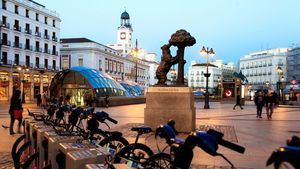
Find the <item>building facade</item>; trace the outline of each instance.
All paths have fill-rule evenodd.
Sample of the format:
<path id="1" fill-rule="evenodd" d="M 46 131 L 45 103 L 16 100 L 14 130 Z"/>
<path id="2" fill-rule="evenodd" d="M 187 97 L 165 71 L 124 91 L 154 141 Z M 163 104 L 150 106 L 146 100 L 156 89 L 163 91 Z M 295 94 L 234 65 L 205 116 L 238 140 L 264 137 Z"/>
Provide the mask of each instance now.
<path id="1" fill-rule="evenodd" d="M 18 89 L 25 93 L 25 100 L 33 102 L 37 94 L 47 92 L 52 78 L 56 72 L 60 70 L 59 47 L 60 23 L 61 21 L 58 14 L 48 9 L 44 6 L 31 0 L 1 0 L 1 19 L 2 23 L 1 28 L 1 48 L 0 77 L 0 101 L 9 101 L 10 98 L 15 90 Z"/>
<path id="2" fill-rule="evenodd" d="M 206 69 L 207 67 L 206 63 L 197 63 L 194 61 L 192 61 L 188 71 L 188 86 L 193 88 L 195 90 L 205 91 L 206 85 L 206 77 L 203 75 L 206 73 Z M 219 84 L 222 77 L 222 70 L 218 66 L 209 63 L 208 66 L 208 72 L 211 74 L 209 78 L 208 79 L 208 84 L 209 92 L 215 91 L 214 90 L 214 88 L 218 87 Z"/>
<path id="3" fill-rule="evenodd" d="M 288 81 L 294 80 L 298 80 L 296 81 L 300 82 L 300 47 L 296 47 L 289 50 L 288 51 L 287 62 L 288 66 L 287 68 L 288 72 L 287 73 Z"/>
<path id="4" fill-rule="evenodd" d="M 278 82 L 282 82 L 286 81 L 287 75 L 287 56 L 288 48 L 276 48 L 272 49 L 250 53 L 241 58 L 239 65 L 239 69 L 247 78 L 252 89 L 256 90 L 265 88 L 270 89 L 276 91 L 277 86 Z M 277 71 L 280 69 L 282 71 Z"/>
<path id="5" fill-rule="evenodd" d="M 108 74 L 113 78 L 118 81 L 130 81 L 134 82 L 137 76 L 137 83 L 144 87 L 149 86 L 149 66 L 144 60 L 124 57 L 122 53 L 109 47 L 85 38 L 70 38 L 68 39 L 61 39 L 61 59 L 62 69 L 68 69 L 72 67 L 78 66 L 82 66 L 91 68 L 99 70 Z M 137 66 L 137 71 L 135 70 Z"/>

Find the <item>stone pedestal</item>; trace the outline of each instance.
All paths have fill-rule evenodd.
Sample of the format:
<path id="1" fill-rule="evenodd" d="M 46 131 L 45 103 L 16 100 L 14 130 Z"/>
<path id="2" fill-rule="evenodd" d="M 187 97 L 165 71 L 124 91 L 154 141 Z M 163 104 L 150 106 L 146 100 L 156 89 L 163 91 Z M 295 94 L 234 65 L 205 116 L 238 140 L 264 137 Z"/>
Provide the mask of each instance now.
<path id="1" fill-rule="evenodd" d="M 181 132 L 189 132 L 195 130 L 195 117 L 194 96 L 191 88 L 187 87 L 149 87 L 146 96 L 146 107 L 144 110 L 144 121 L 145 125 L 150 126 L 154 131 L 160 124 L 165 124 L 171 119 L 175 120 L 176 124 L 176 129 Z"/>

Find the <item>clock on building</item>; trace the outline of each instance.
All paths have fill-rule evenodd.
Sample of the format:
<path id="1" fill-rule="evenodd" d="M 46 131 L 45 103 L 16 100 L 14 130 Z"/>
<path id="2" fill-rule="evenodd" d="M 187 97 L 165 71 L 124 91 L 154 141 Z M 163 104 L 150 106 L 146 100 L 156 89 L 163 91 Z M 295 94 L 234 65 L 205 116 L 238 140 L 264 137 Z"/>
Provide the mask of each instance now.
<path id="1" fill-rule="evenodd" d="M 121 32 L 120 37 L 122 38 L 120 39 L 125 39 L 126 37 L 126 36 L 125 32 Z"/>

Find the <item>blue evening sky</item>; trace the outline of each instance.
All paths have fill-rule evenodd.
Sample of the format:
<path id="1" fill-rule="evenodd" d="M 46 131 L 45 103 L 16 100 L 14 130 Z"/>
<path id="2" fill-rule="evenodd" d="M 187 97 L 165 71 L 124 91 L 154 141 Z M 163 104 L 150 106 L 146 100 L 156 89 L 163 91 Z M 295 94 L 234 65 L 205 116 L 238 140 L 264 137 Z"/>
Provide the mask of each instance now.
<path id="1" fill-rule="evenodd" d="M 187 48 L 185 57 L 189 66 L 190 60 L 205 61 L 205 59 L 200 57 L 199 51 L 203 45 L 213 47 L 216 53 L 215 59 L 222 59 L 226 62 L 231 61 L 237 62 L 240 57 L 248 53 L 268 48 L 289 47 L 295 44 L 300 44 L 300 0 L 183 0 L 83 0 L 35 0 L 50 9 L 57 11 L 60 15 L 62 21 L 61 26 L 61 38 L 80 37 L 86 37 L 103 44 L 115 43 L 117 39 L 116 31 L 120 23 L 120 16 L 125 7 L 131 18 L 131 22 L 134 30 L 133 38 L 139 40 L 139 46 L 158 55 L 158 60 L 160 60 L 161 53 L 160 48 L 163 44 L 167 43 L 171 34 L 177 30 L 182 28 L 188 31 L 196 38 L 197 42 L 193 47 Z"/>

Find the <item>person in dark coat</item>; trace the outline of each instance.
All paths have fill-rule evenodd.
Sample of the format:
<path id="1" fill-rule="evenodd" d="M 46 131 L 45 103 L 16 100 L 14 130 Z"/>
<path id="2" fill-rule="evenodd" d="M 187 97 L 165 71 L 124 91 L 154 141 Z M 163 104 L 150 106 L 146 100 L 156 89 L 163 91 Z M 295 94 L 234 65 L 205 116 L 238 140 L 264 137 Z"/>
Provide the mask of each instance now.
<path id="1" fill-rule="evenodd" d="M 107 109 L 109 105 L 109 95 L 106 95 L 104 99 L 105 105 Z"/>
<path id="2" fill-rule="evenodd" d="M 257 118 L 262 118 L 262 111 L 264 104 L 264 97 L 262 92 L 260 90 L 255 97 L 254 101 L 257 109 Z"/>
<path id="3" fill-rule="evenodd" d="M 241 101 L 240 103 L 241 99 L 239 93 L 236 98 L 236 103 L 233 108 L 235 111 L 235 107 L 238 106 L 241 108 L 239 109 L 243 109 L 243 107 L 241 105 Z"/>
<path id="4" fill-rule="evenodd" d="M 276 99 L 273 95 L 273 92 L 269 92 L 265 98 L 265 102 L 266 108 L 267 117 L 268 119 L 272 119 L 272 115 L 274 111 L 274 108 L 276 103 Z"/>
<path id="5" fill-rule="evenodd" d="M 13 129 L 15 120 L 14 114 L 14 110 L 23 110 L 22 105 L 21 98 L 20 100 L 21 92 L 20 90 L 16 90 L 13 95 L 10 102 L 10 107 L 9 111 L 10 117 L 10 135 L 11 135 L 15 134 Z M 18 133 L 21 133 L 21 130 L 20 130 L 22 122 L 22 117 L 21 119 L 17 119 L 19 120 L 18 127 Z"/>
<path id="6" fill-rule="evenodd" d="M 42 99 L 41 98 L 41 94 L 39 94 L 41 93 L 37 94 L 37 106 L 41 106 Z"/>

